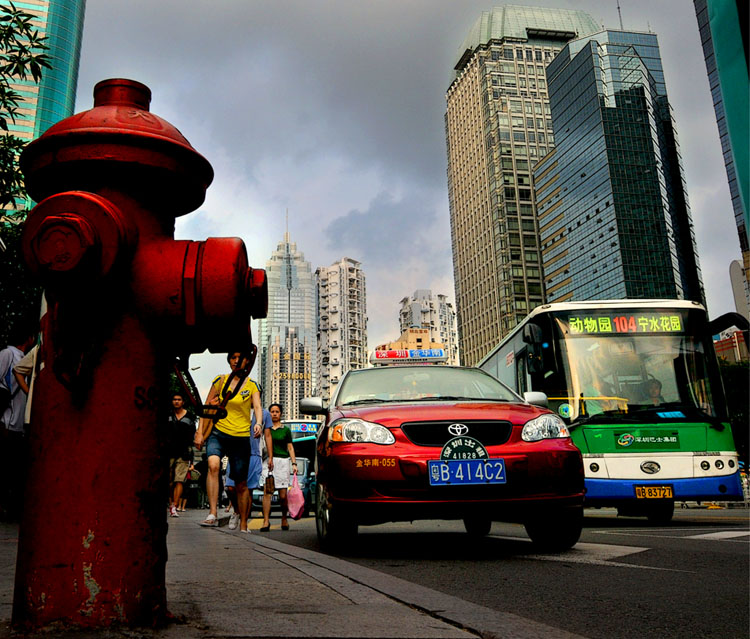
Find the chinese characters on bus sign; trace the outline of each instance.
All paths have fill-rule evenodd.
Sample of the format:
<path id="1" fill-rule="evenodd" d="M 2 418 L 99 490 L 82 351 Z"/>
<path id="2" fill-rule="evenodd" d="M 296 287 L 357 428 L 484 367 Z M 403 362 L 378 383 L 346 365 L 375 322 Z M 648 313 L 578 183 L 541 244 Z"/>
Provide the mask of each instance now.
<path id="1" fill-rule="evenodd" d="M 667 333 L 682 332 L 684 329 L 682 316 L 678 314 L 658 313 L 641 313 L 639 314 L 596 316 L 569 316 L 568 322 L 571 335 L 588 335 L 638 333 Z"/>

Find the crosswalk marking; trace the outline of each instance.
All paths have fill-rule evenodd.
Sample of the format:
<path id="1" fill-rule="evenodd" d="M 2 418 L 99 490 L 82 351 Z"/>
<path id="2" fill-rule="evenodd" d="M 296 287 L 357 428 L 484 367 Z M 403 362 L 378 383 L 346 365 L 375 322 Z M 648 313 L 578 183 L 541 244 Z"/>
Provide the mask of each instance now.
<path id="1" fill-rule="evenodd" d="M 742 530 L 720 531 L 690 535 L 678 534 L 667 534 L 665 533 L 686 532 L 704 530 L 706 528 L 679 529 L 681 528 L 651 528 L 649 529 L 628 529 L 624 530 L 606 529 L 591 530 L 591 532 L 603 535 L 643 537 L 647 537 L 659 539 L 678 539 L 728 541 L 735 543 L 746 543 L 750 542 L 750 530 Z M 736 539 L 741 537 L 746 537 L 746 539 Z"/>
<path id="2" fill-rule="evenodd" d="M 525 555 L 524 558 L 547 561 L 570 562 L 591 565 L 672 572 L 693 572 L 691 571 L 671 569 L 627 563 L 613 560 L 647 551 L 651 549 L 643 547 L 624 546 L 604 544 L 584 543 L 580 542 L 569 551 L 558 554 L 543 554 Z"/>
<path id="3" fill-rule="evenodd" d="M 750 530 L 743 531 L 723 531 L 703 534 L 686 536 L 685 539 L 704 539 L 725 540 L 729 540 L 740 537 L 747 537 L 750 541 Z"/>
<path id="4" fill-rule="evenodd" d="M 519 554 L 516 558 L 546 561 L 552 561 L 637 569 L 676 572 L 693 572 L 691 571 L 671 569 L 619 562 L 614 560 L 649 550 L 651 548 L 632 546 L 626 546 L 610 544 L 590 543 L 579 542 L 570 550 L 556 554 L 552 553 L 546 554 Z M 516 537 L 496 535 L 490 535 L 494 538 L 525 542 L 531 545 L 531 541 Z"/>

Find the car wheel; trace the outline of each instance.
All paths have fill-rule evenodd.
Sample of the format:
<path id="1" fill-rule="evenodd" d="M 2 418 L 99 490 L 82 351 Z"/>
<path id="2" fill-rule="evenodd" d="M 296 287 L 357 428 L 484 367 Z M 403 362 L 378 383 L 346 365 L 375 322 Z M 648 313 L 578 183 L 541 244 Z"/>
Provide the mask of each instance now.
<path id="1" fill-rule="evenodd" d="M 583 520 L 583 506 L 550 510 L 549 512 L 535 514 L 524 522 L 527 533 L 534 545 L 547 552 L 558 552 L 566 550 L 574 546 L 578 541 L 582 532 Z"/>
<path id="2" fill-rule="evenodd" d="M 469 517 L 462 519 L 467 533 L 473 537 L 483 537 L 489 534 L 492 524 L 491 519 L 479 516 L 480 517 Z"/>
<path id="3" fill-rule="evenodd" d="M 649 522 L 655 524 L 667 524 L 672 520 L 674 512 L 674 502 L 671 500 L 666 500 L 650 504 L 646 513 Z"/>
<path id="4" fill-rule="evenodd" d="M 328 502 L 327 493 L 324 484 L 318 483 L 317 487 L 316 514 L 316 530 L 319 543 L 324 550 L 336 550 L 341 551 L 351 544 L 357 533 L 358 525 L 339 508 Z"/>

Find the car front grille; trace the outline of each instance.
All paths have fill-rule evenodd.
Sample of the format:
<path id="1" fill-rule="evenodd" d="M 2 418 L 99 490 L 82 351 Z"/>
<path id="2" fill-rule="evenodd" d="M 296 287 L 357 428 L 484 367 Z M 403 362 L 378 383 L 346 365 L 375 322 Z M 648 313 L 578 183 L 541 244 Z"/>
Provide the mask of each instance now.
<path id="1" fill-rule="evenodd" d="M 412 443 L 421 446 L 437 446 L 442 447 L 459 433 L 463 436 L 470 437 L 479 441 L 485 446 L 500 445 L 508 441 L 512 431 L 512 424 L 507 421 L 484 421 L 474 420 L 458 421 L 407 422 L 401 425 L 402 431 Z M 452 432 L 448 430 L 451 425 L 464 425 L 467 429 L 465 433 L 463 428 L 454 428 Z"/>

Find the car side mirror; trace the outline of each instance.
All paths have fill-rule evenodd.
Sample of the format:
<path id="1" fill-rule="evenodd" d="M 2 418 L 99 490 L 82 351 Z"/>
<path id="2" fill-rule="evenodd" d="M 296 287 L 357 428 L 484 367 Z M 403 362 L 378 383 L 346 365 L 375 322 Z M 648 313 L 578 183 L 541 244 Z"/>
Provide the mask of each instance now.
<path id="1" fill-rule="evenodd" d="M 524 401 L 530 404 L 546 408 L 548 407 L 548 399 L 546 394 L 542 392 L 536 391 L 527 391 L 523 393 Z"/>
<path id="2" fill-rule="evenodd" d="M 299 409 L 302 414 L 311 415 L 318 415 L 327 413 L 327 409 L 324 405 L 322 397 L 307 397 L 300 400 L 299 405 Z"/>

